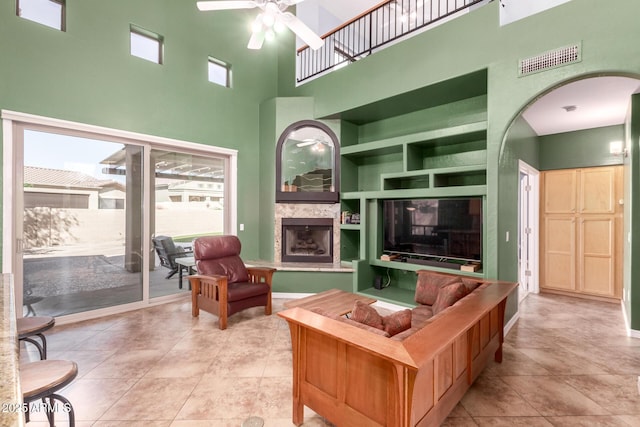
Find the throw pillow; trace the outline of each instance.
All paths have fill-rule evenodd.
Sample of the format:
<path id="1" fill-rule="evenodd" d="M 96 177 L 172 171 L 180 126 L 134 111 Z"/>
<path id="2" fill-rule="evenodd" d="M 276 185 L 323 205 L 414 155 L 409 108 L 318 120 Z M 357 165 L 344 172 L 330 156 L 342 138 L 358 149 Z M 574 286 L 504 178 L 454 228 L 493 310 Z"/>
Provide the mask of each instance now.
<path id="1" fill-rule="evenodd" d="M 411 327 L 411 317 L 412 313 L 410 309 L 406 309 L 404 310 L 398 311 L 391 314 L 382 318 L 384 329 L 391 337 Z"/>
<path id="2" fill-rule="evenodd" d="M 358 300 L 355 303 L 351 313 L 351 319 L 358 322 L 371 326 L 378 329 L 383 329 L 382 318 L 378 312 L 371 306 Z"/>
<path id="3" fill-rule="evenodd" d="M 461 278 L 462 282 L 467 288 L 469 292 L 471 292 L 477 288 L 480 284 L 481 282 L 478 281 L 471 278 Z"/>
<path id="4" fill-rule="evenodd" d="M 433 313 L 434 315 L 442 311 L 456 302 L 468 294 L 469 292 L 466 286 L 462 282 L 458 282 L 442 288 L 441 288 L 434 303 L 432 307 Z"/>
<path id="5" fill-rule="evenodd" d="M 420 304 L 428 305 L 430 306 L 434 304 L 438 295 L 440 288 L 459 282 L 459 278 L 433 272 L 421 271 L 418 275 L 415 294 L 415 301 Z"/>

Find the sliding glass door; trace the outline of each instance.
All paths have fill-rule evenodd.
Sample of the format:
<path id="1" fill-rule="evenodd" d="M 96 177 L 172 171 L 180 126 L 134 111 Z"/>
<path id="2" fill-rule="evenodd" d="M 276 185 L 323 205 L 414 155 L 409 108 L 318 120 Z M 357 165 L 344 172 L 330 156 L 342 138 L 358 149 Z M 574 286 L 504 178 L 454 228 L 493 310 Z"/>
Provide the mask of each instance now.
<path id="1" fill-rule="evenodd" d="M 199 236 L 234 232 L 235 228 L 235 192 L 237 152 L 232 150 L 12 112 L 3 111 L 4 166 L 3 223 L 3 270 L 15 276 L 17 309 L 25 316 L 47 315 L 68 316 L 78 319 L 143 307 L 148 304 L 188 297 L 189 285 L 185 275 L 196 272 L 192 252 L 192 241 Z"/>
<path id="2" fill-rule="evenodd" d="M 142 147 L 43 131 L 25 130 L 23 134 L 24 165 L 22 179 L 23 222 L 22 241 L 23 265 L 23 314 L 59 316 L 135 302 L 142 300 L 142 191 Z M 115 173 L 108 167 L 108 160 L 116 156 L 122 158 L 126 167 Z"/>
<path id="3" fill-rule="evenodd" d="M 192 241 L 199 236 L 223 233 L 225 220 L 225 158 L 206 156 L 156 149 L 151 149 L 151 163 L 154 167 L 150 172 L 151 192 L 153 199 L 150 222 L 153 250 L 152 261 L 149 265 L 149 293 L 152 298 L 160 296 L 189 291 L 187 275 L 195 272 Z"/>

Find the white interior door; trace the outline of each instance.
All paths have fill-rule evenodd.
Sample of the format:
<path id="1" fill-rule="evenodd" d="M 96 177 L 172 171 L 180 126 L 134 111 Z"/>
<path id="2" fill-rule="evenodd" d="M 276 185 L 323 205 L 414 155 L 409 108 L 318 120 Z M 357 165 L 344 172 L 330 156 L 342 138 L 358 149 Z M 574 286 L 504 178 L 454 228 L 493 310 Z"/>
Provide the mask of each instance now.
<path id="1" fill-rule="evenodd" d="M 539 293 L 538 270 L 538 250 L 539 228 L 538 224 L 539 190 L 539 172 L 524 162 L 520 161 L 519 174 L 519 183 L 518 258 L 519 301 L 522 301 L 530 292 Z"/>

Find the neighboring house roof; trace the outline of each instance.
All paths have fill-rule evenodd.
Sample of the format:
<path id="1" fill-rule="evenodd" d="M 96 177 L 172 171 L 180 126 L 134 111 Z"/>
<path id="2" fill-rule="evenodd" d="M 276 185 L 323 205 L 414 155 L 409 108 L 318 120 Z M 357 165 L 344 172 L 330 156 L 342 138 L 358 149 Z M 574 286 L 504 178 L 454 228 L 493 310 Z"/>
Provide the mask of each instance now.
<path id="1" fill-rule="evenodd" d="M 101 180 L 87 174 L 81 172 L 28 166 L 24 166 L 24 182 L 25 186 L 69 187 L 80 188 L 101 189 L 106 187 L 124 189 L 124 185 L 112 180 Z"/>

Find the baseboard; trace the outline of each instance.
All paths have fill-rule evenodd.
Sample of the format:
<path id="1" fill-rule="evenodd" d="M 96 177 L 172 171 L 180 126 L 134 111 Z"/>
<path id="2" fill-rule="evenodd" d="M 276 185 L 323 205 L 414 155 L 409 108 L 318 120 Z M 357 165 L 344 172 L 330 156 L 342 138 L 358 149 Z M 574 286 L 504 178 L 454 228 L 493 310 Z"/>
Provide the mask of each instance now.
<path id="1" fill-rule="evenodd" d="M 627 332 L 627 336 L 634 338 L 640 338 L 640 331 L 631 329 L 630 326 L 630 322 L 626 308 L 626 305 L 624 300 L 620 301 L 625 327 Z"/>
<path id="2" fill-rule="evenodd" d="M 291 299 L 298 299 L 310 296 L 317 294 L 315 293 L 295 293 L 277 292 L 273 292 L 272 294 L 272 298 Z"/>
<path id="3" fill-rule="evenodd" d="M 504 336 L 508 336 L 507 335 L 511 329 L 519 319 L 520 315 L 518 310 L 505 326 L 503 332 Z"/>

